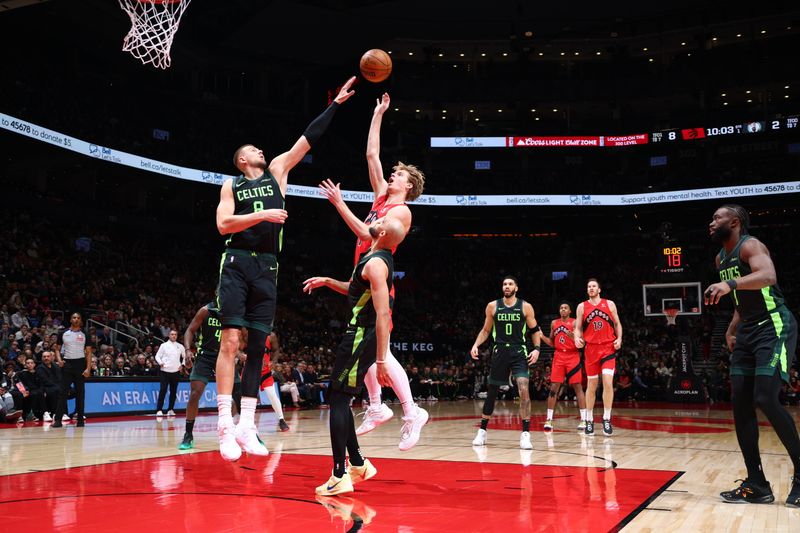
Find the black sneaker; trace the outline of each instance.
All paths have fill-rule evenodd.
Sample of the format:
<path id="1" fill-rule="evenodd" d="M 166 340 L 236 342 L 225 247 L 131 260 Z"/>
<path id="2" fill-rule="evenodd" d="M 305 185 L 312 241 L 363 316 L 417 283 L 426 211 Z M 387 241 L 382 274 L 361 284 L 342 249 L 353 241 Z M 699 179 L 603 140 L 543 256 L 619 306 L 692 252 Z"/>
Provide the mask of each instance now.
<path id="1" fill-rule="evenodd" d="M 194 448 L 193 440 L 193 436 L 191 433 L 185 432 L 182 442 L 179 444 L 178 449 L 181 450 L 188 450 Z"/>
<path id="2" fill-rule="evenodd" d="M 611 424 L 610 419 L 603 419 L 603 434 L 606 436 L 611 436 L 613 432 L 613 429 Z"/>
<path id="3" fill-rule="evenodd" d="M 279 429 L 281 432 L 289 431 L 290 428 L 284 419 L 280 419 L 278 423 Z"/>
<path id="4" fill-rule="evenodd" d="M 586 424 L 585 431 L 584 429 L 585 435 L 593 436 L 594 434 L 594 422 L 592 421 L 587 421 Z"/>
<path id="5" fill-rule="evenodd" d="M 85 425 L 85 421 L 83 417 L 79 418 L 76 424 L 76 427 L 84 427 Z"/>
<path id="6" fill-rule="evenodd" d="M 63 427 L 62 424 L 63 423 L 59 420 L 54 420 L 52 424 L 51 423 L 51 428 L 59 428 Z"/>
<path id="7" fill-rule="evenodd" d="M 770 503 L 774 502 L 774 496 L 768 482 L 765 486 L 759 485 L 747 480 L 736 480 L 741 482 L 740 486 L 730 491 L 721 492 L 720 495 L 725 503 Z"/>
<path id="8" fill-rule="evenodd" d="M 793 476 L 791 489 L 787 498 L 786 503 L 787 506 L 796 508 L 800 507 L 800 474 L 796 474 Z"/>

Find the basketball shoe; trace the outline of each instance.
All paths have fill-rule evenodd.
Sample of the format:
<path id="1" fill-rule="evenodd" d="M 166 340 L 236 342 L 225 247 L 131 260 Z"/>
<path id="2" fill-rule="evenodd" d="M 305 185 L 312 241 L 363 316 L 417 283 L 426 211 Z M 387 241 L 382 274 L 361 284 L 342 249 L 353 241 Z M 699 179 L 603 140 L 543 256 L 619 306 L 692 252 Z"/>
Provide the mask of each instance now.
<path id="1" fill-rule="evenodd" d="M 278 423 L 278 430 L 282 432 L 289 431 L 290 428 L 286 422 L 283 418 L 281 418 Z"/>
<path id="2" fill-rule="evenodd" d="M 269 454 L 268 450 L 259 437 L 256 426 L 253 424 L 248 427 L 240 424 L 236 426 L 234 433 L 236 441 L 241 448 L 242 451 L 252 455 L 265 456 Z"/>
<path id="3" fill-rule="evenodd" d="M 419 407 L 416 407 L 417 413 L 415 417 L 411 418 L 403 417 L 402 419 L 404 423 L 401 429 L 401 439 L 399 445 L 399 449 L 402 451 L 406 451 L 415 446 L 419 439 L 422 427 L 429 421 L 429 415 L 427 411 Z"/>
<path id="4" fill-rule="evenodd" d="M 603 434 L 606 436 L 611 436 L 613 432 L 613 430 L 610 419 L 603 419 Z"/>
<path id="5" fill-rule="evenodd" d="M 748 480 L 741 480 L 740 486 L 732 490 L 721 492 L 720 495 L 725 503 L 772 503 L 774 500 L 774 495 L 768 483 L 763 486 L 752 482 Z"/>
<path id="6" fill-rule="evenodd" d="M 332 474 L 328 481 L 319 486 L 315 490 L 316 494 L 322 496 L 333 496 L 339 494 L 348 493 L 354 490 L 351 478 L 349 474 L 346 471 L 341 478 L 337 478 Z"/>
<path id="7" fill-rule="evenodd" d="M 532 444 L 530 438 L 530 432 L 522 432 L 520 438 L 520 449 L 527 450 L 532 450 Z"/>
<path id="8" fill-rule="evenodd" d="M 180 450 L 188 450 L 194 448 L 193 439 L 192 435 L 188 433 L 185 433 L 182 441 L 177 448 Z"/>
<path id="9" fill-rule="evenodd" d="M 577 429 L 580 430 L 585 430 L 586 426 L 586 422 L 585 420 L 581 420 L 577 426 Z"/>
<path id="10" fill-rule="evenodd" d="M 220 453 L 223 459 L 227 461 L 237 461 L 241 456 L 242 450 L 237 441 L 235 433 L 236 428 L 232 425 L 218 425 L 218 433 L 220 449 Z"/>
<path id="11" fill-rule="evenodd" d="M 485 446 L 487 438 L 487 431 L 483 429 L 479 429 L 476 436 L 472 442 L 472 446 Z"/>
<path id="12" fill-rule="evenodd" d="M 545 423 L 544 422 L 543 430 L 547 432 L 554 430 L 553 429 L 553 423 L 552 419 L 547 419 Z"/>
<path id="13" fill-rule="evenodd" d="M 365 481 L 373 477 L 377 474 L 377 470 L 368 459 L 364 459 L 364 465 L 360 466 L 356 466 L 350 465 L 347 472 L 350 477 L 352 485 Z"/>
<path id="14" fill-rule="evenodd" d="M 356 430 L 356 435 L 360 436 L 373 430 L 393 417 L 393 411 L 385 404 L 382 403 L 376 406 L 370 405 L 364 412 L 365 417 L 363 422 Z"/>
<path id="15" fill-rule="evenodd" d="M 586 421 L 586 424 L 584 432 L 585 432 L 585 435 L 593 436 L 594 434 L 594 422 L 592 421 Z"/>

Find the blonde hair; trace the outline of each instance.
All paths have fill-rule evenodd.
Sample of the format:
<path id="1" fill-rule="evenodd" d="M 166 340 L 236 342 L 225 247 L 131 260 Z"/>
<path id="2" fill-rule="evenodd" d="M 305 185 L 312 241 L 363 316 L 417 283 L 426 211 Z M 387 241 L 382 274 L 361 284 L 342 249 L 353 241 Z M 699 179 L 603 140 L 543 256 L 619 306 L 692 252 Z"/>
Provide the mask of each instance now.
<path id="1" fill-rule="evenodd" d="M 409 182 L 412 186 L 410 190 L 407 192 L 406 199 L 408 201 L 412 201 L 418 198 L 422 193 L 424 188 L 425 178 L 424 174 L 418 167 L 398 161 L 398 163 L 392 168 L 395 171 L 405 170 L 409 175 Z"/>

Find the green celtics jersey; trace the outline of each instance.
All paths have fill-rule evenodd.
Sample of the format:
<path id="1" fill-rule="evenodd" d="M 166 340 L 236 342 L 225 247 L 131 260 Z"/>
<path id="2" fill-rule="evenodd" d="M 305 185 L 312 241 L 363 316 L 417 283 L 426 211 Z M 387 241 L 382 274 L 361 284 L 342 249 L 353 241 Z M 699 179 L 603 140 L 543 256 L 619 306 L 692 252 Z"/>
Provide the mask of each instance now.
<path id="1" fill-rule="evenodd" d="M 751 290 L 737 289 L 731 292 L 733 299 L 742 321 L 747 322 L 768 318 L 769 313 L 784 305 L 784 299 L 780 288 L 776 284 L 757 290 Z M 740 258 L 740 250 L 743 243 L 751 237 L 747 235 L 743 235 L 732 251 L 728 255 L 723 247 L 720 253 L 719 277 L 721 281 L 734 280 L 752 273 L 751 266 Z"/>
<path id="2" fill-rule="evenodd" d="M 527 329 L 527 324 L 523 309 L 524 300 L 517 298 L 513 305 L 507 307 L 502 298 L 497 300 L 492 334 L 495 344 L 511 344 L 524 345 L 526 341 L 525 336 Z"/>
<path id="3" fill-rule="evenodd" d="M 349 324 L 356 327 L 367 328 L 375 327 L 376 315 L 372 301 L 370 283 L 362 278 L 363 270 L 369 260 L 376 257 L 382 259 L 388 266 L 387 287 L 390 294 L 389 299 L 390 311 L 393 306 L 392 290 L 393 276 L 393 258 L 390 250 L 381 249 L 368 253 L 361 258 L 353 271 L 347 296 L 352 309 L 352 317 Z"/>
<path id="4" fill-rule="evenodd" d="M 219 352 L 221 335 L 221 324 L 219 312 L 214 302 L 207 304 L 208 315 L 201 325 L 200 334 L 197 340 L 197 345 L 200 353 L 205 354 L 215 355 Z"/>
<path id="5" fill-rule="evenodd" d="M 234 199 L 234 215 L 244 215 L 270 209 L 282 209 L 284 205 L 284 200 L 277 181 L 269 172 L 265 171 L 263 175 L 257 179 L 249 180 L 242 176 L 233 179 L 232 188 Z M 283 227 L 281 224 L 263 221 L 242 231 L 230 234 L 226 241 L 226 247 L 277 255 L 281 248 Z"/>

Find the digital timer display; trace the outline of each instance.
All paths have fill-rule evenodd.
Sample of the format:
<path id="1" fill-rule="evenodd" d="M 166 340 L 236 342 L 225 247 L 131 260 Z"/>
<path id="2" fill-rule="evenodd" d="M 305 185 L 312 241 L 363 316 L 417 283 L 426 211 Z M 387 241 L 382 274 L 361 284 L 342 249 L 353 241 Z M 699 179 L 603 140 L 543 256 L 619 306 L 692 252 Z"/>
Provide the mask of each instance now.
<path id="1" fill-rule="evenodd" d="M 682 251 L 682 247 L 678 246 L 669 246 L 661 248 L 661 258 L 659 266 L 660 273 L 680 273 L 684 272 L 685 264 Z"/>

